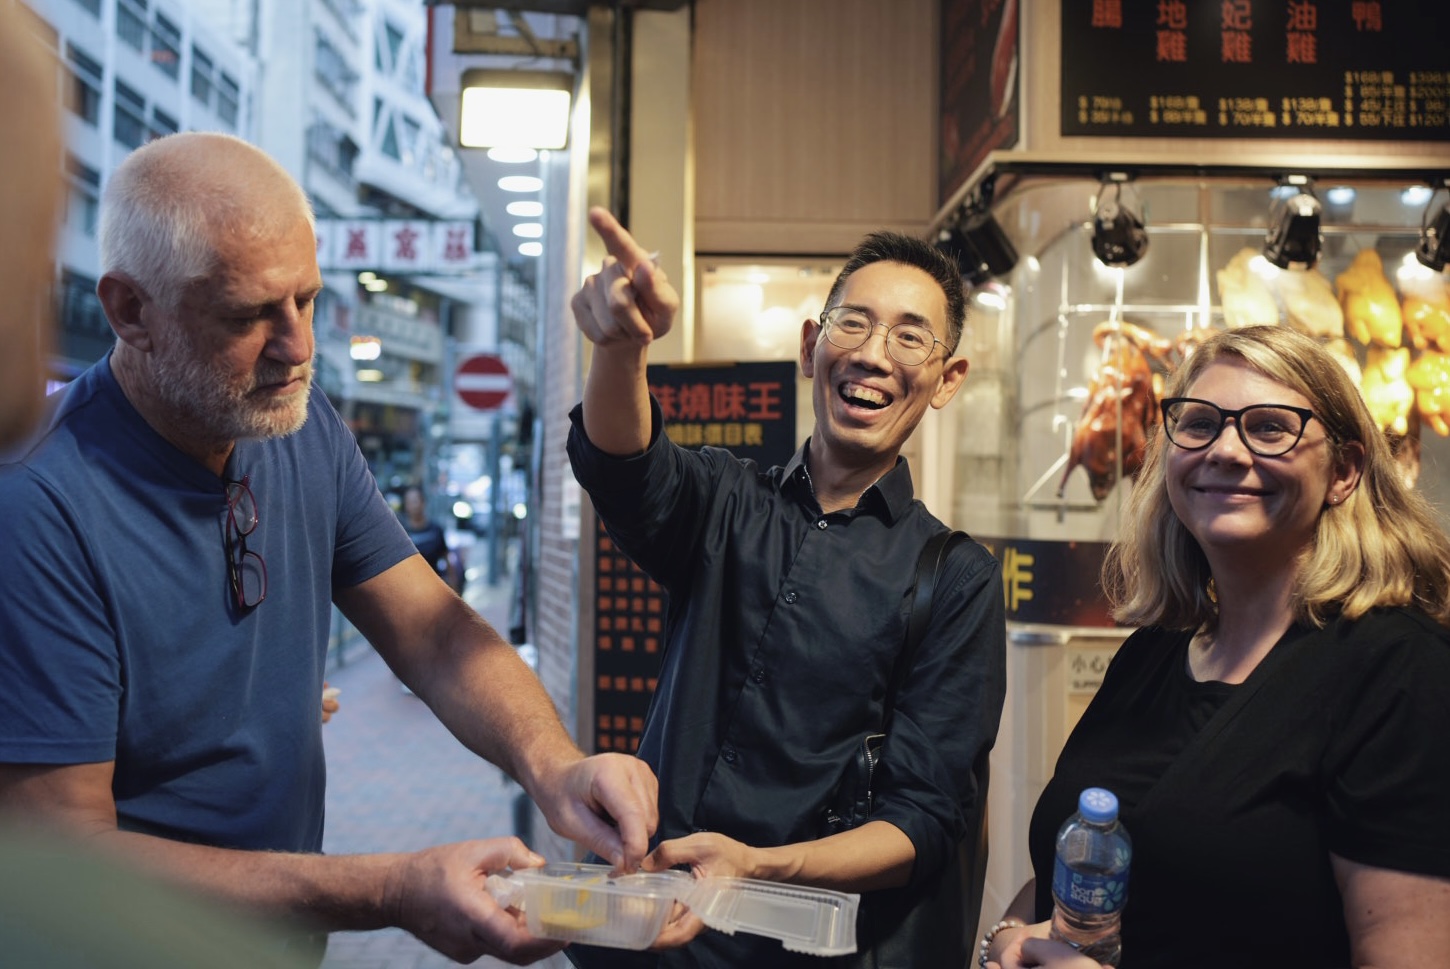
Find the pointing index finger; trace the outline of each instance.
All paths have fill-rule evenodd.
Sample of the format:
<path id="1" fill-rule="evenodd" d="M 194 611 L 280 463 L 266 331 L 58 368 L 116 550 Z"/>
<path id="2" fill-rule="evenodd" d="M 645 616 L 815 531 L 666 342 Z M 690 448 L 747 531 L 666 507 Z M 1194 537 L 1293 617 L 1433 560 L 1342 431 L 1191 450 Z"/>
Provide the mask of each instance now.
<path id="1" fill-rule="evenodd" d="M 622 264 L 631 275 L 638 264 L 654 262 L 652 254 L 640 247 L 627 230 L 623 228 L 611 213 L 601 207 L 594 207 L 589 210 L 589 221 L 604 243 L 608 253 Z"/>

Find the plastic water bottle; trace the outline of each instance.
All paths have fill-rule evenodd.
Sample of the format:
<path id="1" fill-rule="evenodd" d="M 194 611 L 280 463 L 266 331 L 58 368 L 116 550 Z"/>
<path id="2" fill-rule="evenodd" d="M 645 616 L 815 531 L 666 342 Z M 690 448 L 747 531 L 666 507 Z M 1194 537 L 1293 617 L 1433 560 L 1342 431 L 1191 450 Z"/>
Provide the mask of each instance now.
<path id="1" fill-rule="evenodd" d="M 1121 953 L 1120 924 L 1122 907 L 1125 902 L 1132 849 L 1130 836 L 1118 820 L 1118 800 L 1112 792 L 1101 788 L 1087 788 L 1079 796 L 1078 811 L 1063 824 L 1057 836 L 1052 888 L 1054 905 L 1050 937 L 1070 945 L 1104 965 L 1118 966 Z"/>

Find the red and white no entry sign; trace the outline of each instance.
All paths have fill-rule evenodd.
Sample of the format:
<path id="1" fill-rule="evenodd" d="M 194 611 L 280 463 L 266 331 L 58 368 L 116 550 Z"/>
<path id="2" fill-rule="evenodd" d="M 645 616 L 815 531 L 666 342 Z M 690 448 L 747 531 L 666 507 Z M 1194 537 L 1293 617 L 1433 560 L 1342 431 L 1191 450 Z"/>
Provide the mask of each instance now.
<path id="1" fill-rule="evenodd" d="M 460 362 L 455 372 L 454 385 L 455 393 L 463 403 L 478 411 L 492 411 L 498 409 L 512 393 L 513 383 L 508 369 L 502 358 L 495 354 L 476 354 L 465 358 Z"/>

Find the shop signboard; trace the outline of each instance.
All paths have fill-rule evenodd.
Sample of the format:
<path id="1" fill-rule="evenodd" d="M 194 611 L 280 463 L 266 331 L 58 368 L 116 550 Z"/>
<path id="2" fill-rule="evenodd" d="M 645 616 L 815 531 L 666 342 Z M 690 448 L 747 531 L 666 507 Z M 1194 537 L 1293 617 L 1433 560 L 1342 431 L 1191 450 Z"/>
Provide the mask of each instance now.
<path id="1" fill-rule="evenodd" d="M 719 446 L 764 468 L 787 463 L 796 448 L 796 364 L 792 362 L 759 362 L 717 366 L 649 365 L 647 381 L 663 412 L 665 434 L 683 447 Z M 666 602 L 663 591 L 615 546 L 601 525 L 596 526 L 594 609 L 594 750 L 635 753 L 663 655 Z"/>
<path id="2" fill-rule="evenodd" d="M 1116 625 L 1108 614 L 1108 607 L 1099 583 L 1099 575 L 1108 546 L 1107 542 L 1046 540 L 988 537 L 977 535 L 977 539 L 1002 565 L 1006 619 L 1012 623 L 1088 627 L 1111 627 Z"/>
<path id="3" fill-rule="evenodd" d="M 941 30 L 940 55 L 941 72 L 939 197 L 943 202 L 951 197 L 993 150 L 1014 147 L 1018 139 L 1019 65 L 1019 4 L 1023 0 L 943 0 L 940 8 Z"/>
<path id="4" fill-rule="evenodd" d="M 1450 141 L 1450 56 L 1431 13 L 1418 4 L 1383 0 L 1235 0 L 1061 0 L 1061 135 L 1084 136 L 1422 142 Z"/>

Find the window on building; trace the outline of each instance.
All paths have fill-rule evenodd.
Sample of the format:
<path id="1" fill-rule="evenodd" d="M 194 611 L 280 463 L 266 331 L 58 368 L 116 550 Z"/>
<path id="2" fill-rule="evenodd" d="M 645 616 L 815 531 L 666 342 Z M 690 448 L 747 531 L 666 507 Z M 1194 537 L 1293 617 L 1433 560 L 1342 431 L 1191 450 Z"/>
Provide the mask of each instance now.
<path id="1" fill-rule="evenodd" d="M 176 119 L 153 106 L 152 108 L 147 141 L 162 137 L 168 134 L 176 133 L 179 129 L 179 125 Z"/>
<path id="2" fill-rule="evenodd" d="M 139 148 L 147 138 L 146 103 L 144 97 L 118 79 L 115 83 L 115 114 L 113 124 L 113 135 L 116 141 L 131 149 Z"/>
<path id="3" fill-rule="evenodd" d="M 322 33 L 315 34 L 315 53 L 314 72 L 319 81 L 350 114 L 354 110 L 352 102 L 353 89 L 358 77 L 349 65 L 346 59 Z"/>
<path id="4" fill-rule="evenodd" d="M 404 115 L 402 121 L 403 134 L 401 158 L 407 165 L 412 165 L 415 161 L 421 128 L 418 122 Z"/>
<path id="5" fill-rule="evenodd" d="M 404 32 L 389 21 L 385 25 L 385 32 L 388 51 L 388 68 L 393 68 L 399 63 L 404 37 Z"/>
<path id="6" fill-rule="evenodd" d="M 67 182 L 69 186 L 64 222 L 72 229 L 88 236 L 94 236 L 96 232 L 100 189 L 100 173 L 68 153 L 66 165 Z"/>
<path id="7" fill-rule="evenodd" d="M 100 15 L 100 0 L 75 0 L 76 4 L 98 19 Z"/>
<path id="8" fill-rule="evenodd" d="M 384 121 L 380 147 L 381 153 L 400 162 L 402 158 L 392 116 L 387 116 Z"/>
<path id="9" fill-rule="evenodd" d="M 192 57 L 191 82 L 191 94 L 198 101 L 205 105 L 210 105 L 214 86 L 213 77 L 214 68 L 212 59 L 199 48 L 193 45 L 191 53 Z"/>
<path id="10" fill-rule="evenodd" d="M 224 123 L 235 129 L 237 125 L 240 93 L 238 82 L 222 71 L 218 76 L 216 110 L 219 117 Z"/>
<path id="11" fill-rule="evenodd" d="M 65 103 L 67 108 L 92 126 L 98 125 L 102 92 L 102 69 L 101 64 L 77 48 L 73 43 L 66 42 L 66 67 L 68 76 L 64 94 Z"/>
<path id="12" fill-rule="evenodd" d="M 170 77 L 175 78 L 179 75 L 181 33 L 180 29 L 161 13 L 157 12 L 151 27 L 150 35 L 151 39 L 150 59 L 155 66 Z"/>
<path id="13" fill-rule="evenodd" d="M 148 30 L 146 20 L 146 0 L 118 0 L 117 9 L 117 33 L 121 40 L 138 52 L 144 52 Z"/>
<path id="14" fill-rule="evenodd" d="M 67 269 L 62 271 L 61 286 L 61 323 L 64 330 L 81 336 L 104 337 L 111 333 L 96 293 L 96 280 L 75 273 Z"/>

